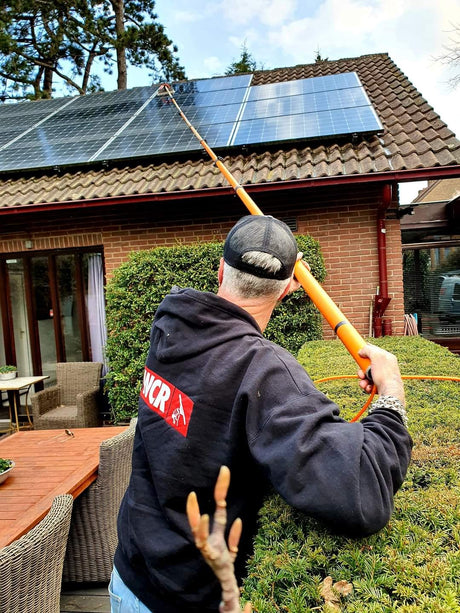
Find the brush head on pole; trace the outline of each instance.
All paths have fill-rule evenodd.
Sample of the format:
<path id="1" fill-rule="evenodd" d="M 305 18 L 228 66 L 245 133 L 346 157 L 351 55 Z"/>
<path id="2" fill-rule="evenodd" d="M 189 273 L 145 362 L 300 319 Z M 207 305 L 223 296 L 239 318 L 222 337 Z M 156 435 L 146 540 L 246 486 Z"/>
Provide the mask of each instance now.
<path id="1" fill-rule="evenodd" d="M 173 88 L 170 84 L 166 83 L 161 83 L 157 91 L 157 95 L 161 97 L 161 96 L 165 96 L 172 95 L 175 93 Z"/>

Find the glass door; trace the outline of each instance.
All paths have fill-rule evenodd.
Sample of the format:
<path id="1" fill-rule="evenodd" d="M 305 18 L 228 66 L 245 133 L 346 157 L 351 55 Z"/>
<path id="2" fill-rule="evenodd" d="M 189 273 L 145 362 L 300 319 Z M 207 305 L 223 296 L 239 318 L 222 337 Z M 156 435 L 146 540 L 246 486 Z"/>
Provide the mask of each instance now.
<path id="1" fill-rule="evenodd" d="M 447 346 L 449 339 L 460 339 L 460 246 L 443 247 L 439 246 L 428 246 L 424 248 L 406 248 L 403 253 L 404 289 L 405 312 L 413 314 L 417 320 L 419 333 L 430 339 L 445 339 Z"/>
<path id="2" fill-rule="evenodd" d="M 55 366 L 57 362 L 74 361 L 101 361 L 105 336 L 105 313 L 104 308 L 102 254 L 93 250 L 64 251 L 35 254 L 19 254 L 14 257 L 0 257 L 0 363 L 16 364 L 20 376 L 48 374 L 47 386 L 55 382 Z"/>
<path id="3" fill-rule="evenodd" d="M 66 361 L 83 361 L 82 336 L 80 333 L 80 328 L 79 307 L 78 303 L 79 297 L 77 289 L 77 284 L 76 263 L 74 255 L 58 255 L 56 258 L 57 282 L 58 296 L 60 312 L 60 319 L 62 338 L 62 343 L 65 350 Z"/>
<path id="4" fill-rule="evenodd" d="M 50 376 L 53 380 L 55 372 L 55 365 L 58 360 L 57 355 L 55 320 L 55 311 L 59 311 L 55 303 L 50 281 L 50 270 L 49 266 L 50 262 L 48 257 L 31 257 L 30 262 L 31 277 L 33 296 L 33 306 L 35 306 L 35 312 L 34 323 L 37 325 L 38 345 L 37 349 L 41 360 L 41 374 Z"/>

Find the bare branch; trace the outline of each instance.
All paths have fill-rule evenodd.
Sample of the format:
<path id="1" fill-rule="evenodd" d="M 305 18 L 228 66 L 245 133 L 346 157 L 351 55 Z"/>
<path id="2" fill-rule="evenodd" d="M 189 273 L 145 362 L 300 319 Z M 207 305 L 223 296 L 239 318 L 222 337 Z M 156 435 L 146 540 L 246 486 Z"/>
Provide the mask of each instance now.
<path id="1" fill-rule="evenodd" d="M 187 498 L 187 515 L 189 523 L 196 545 L 220 582 L 222 589 L 222 602 L 219 609 L 220 613 L 242 613 L 239 603 L 240 594 L 234 571 L 234 562 L 238 549 L 238 545 L 242 529 L 242 522 L 238 517 L 232 525 L 229 535 L 228 548 L 225 539 L 225 530 L 227 522 L 226 498 L 230 480 L 230 471 L 226 466 L 222 466 L 216 483 L 214 494 L 216 509 L 214 514 L 212 530 L 209 534 L 209 515 L 201 516 L 196 494 L 192 491 Z M 247 603 L 243 613 L 251 613 L 252 609 L 251 604 Z"/>
<path id="2" fill-rule="evenodd" d="M 452 32 L 453 36 L 450 37 L 450 43 L 443 46 L 444 53 L 434 59 L 442 64 L 452 67 L 452 68 L 458 72 L 451 78 L 448 81 L 452 88 L 456 88 L 460 83 L 460 26 L 454 25 Z"/>

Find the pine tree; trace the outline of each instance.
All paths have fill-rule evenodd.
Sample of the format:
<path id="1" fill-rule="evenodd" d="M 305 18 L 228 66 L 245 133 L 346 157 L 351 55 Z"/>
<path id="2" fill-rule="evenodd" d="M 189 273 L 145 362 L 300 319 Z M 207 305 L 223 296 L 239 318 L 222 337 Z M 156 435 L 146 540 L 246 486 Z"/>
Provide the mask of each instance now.
<path id="1" fill-rule="evenodd" d="M 3 86 L 3 98 L 51 98 L 57 77 L 63 81 L 71 92 L 83 94 L 101 89 L 101 81 L 96 72 L 100 62 L 107 74 L 117 73 L 117 89 L 126 89 L 129 66 L 144 66 L 154 81 L 185 78 L 185 73 L 176 55 L 177 49 L 166 35 L 153 10 L 154 2 L 149 0 L 13 0 L 0 3 L 0 79 Z"/>
<path id="2" fill-rule="evenodd" d="M 257 62 L 253 58 L 247 48 L 245 42 L 242 46 L 241 53 L 239 60 L 233 62 L 227 69 L 225 74 L 230 75 L 243 73 L 254 72 L 257 68 Z"/>

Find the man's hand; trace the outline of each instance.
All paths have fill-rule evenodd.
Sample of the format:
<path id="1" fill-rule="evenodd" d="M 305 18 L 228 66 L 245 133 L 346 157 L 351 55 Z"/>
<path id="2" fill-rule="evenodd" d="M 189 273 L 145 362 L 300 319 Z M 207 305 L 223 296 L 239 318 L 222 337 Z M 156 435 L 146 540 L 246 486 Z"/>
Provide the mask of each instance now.
<path id="1" fill-rule="evenodd" d="M 365 373 L 358 369 L 359 385 L 366 393 L 372 392 L 372 383 L 376 384 L 377 390 L 379 395 L 388 395 L 396 397 L 404 404 L 405 400 L 404 388 L 398 364 L 397 359 L 393 354 L 383 349 L 367 343 L 358 353 L 362 357 L 369 358 L 371 362 L 372 381 L 367 380 Z"/>
<path id="2" fill-rule="evenodd" d="M 288 295 L 298 290 L 301 286 L 301 285 L 295 276 L 295 271 L 294 271 L 290 284 L 288 292 Z M 308 263 L 301 261 L 303 257 L 303 253 L 302 252 L 298 252 L 297 257 L 297 262 L 301 262 L 302 266 L 303 265 L 310 271 L 311 269 Z"/>

